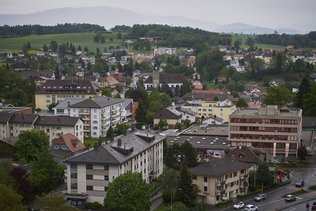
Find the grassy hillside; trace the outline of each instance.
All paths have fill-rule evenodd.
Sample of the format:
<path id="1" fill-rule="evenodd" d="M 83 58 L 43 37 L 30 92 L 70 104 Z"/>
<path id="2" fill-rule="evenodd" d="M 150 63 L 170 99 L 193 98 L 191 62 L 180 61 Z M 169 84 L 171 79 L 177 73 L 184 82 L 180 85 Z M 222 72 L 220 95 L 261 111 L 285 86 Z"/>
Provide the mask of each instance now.
<path id="1" fill-rule="evenodd" d="M 240 39 L 242 43 L 241 47 L 244 48 L 250 47 L 249 46 L 245 44 L 248 37 L 252 37 L 254 40 L 255 36 L 254 35 L 238 34 L 239 35 L 233 34 L 232 37 L 232 46 L 235 41 L 235 40 Z M 257 48 L 265 49 L 280 50 L 284 50 L 285 48 L 284 46 L 272 45 L 257 43 L 255 43 L 255 46 L 259 47 Z"/>
<path id="2" fill-rule="evenodd" d="M 105 34 L 106 38 L 106 43 L 98 43 L 94 42 L 95 33 L 68 33 L 66 34 L 60 34 L 38 35 L 34 35 L 21 37 L 11 38 L 0 38 L 0 52 L 16 52 L 21 51 L 22 46 L 29 41 L 33 49 L 40 49 L 45 43 L 48 47 L 51 41 L 56 41 L 60 44 L 68 42 L 74 44 L 77 48 L 79 44 L 83 49 L 86 45 L 89 51 L 95 52 L 98 47 L 102 51 L 110 46 L 116 47 L 117 46 L 122 46 L 122 40 L 118 40 L 116 33 Z M 111 41 L 110 39 L 114 39 Z"/>

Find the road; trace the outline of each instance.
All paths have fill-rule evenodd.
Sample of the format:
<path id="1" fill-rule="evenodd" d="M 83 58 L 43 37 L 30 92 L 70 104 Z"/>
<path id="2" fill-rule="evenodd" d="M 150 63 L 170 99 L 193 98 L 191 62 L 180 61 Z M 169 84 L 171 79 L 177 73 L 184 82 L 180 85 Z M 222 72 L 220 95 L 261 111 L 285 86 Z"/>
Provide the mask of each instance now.
<path id="1" fill-rule="evenodd" d="M 307 200 L 311 200 L 311 202 L 316 201 L 316 193 L 308 190 L 308 187 L 316 184 L 316 168 L 313 166 L 309 168 L 294 169 L 291 173 L 291 181 L 292 183 L 274 190 L 267 193 L 268 196 L 266 200 L 262 202 L 256 202 L 251 198 L 243 201 L 246 204 L 252 204 L 258 207 L 258 210 L 271 211 L 282 209 L 282 210 L 292 211 L 297 210 L 295 211 L 305 210 L 305 205 Z M 284 198 L 281 197 L 284 195 L 299 189 L 294 186 L 295 182 L 300 179 L 304 179 L 305 183 L 304 189 L 308 192 L 297 196 L 297 200 L 293 202 L 285 202 Z M 234 210 L 231 206 L 220 210 L 224 211 Z M 283 210 L 282 208 L 287 208 Z M 300 208 L 304 207 L 304 209 Z"/>

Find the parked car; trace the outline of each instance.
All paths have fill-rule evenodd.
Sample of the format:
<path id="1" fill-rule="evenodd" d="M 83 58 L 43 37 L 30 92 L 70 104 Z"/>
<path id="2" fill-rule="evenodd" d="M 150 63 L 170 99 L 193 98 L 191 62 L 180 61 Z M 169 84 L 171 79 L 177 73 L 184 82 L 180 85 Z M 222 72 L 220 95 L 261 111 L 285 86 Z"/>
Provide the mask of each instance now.
<path id="1" fill-rule="evenodd" d="M 250 204 L 246 205 L 246 206 L 244 210 L 247 211 L 257 211 L 258 209 L 258 207 Z"/>
<path id="2" fill-rule="evenodd" d="M 304 180 L 300 180 L 295 183 L 295 187 L 303 187 L 304 185 Z"/>
<path id="3" fill-rule="evenodd" d="M 285 197 L 285 201 L 289 202 L 296 201 L 296 197 L 293 195 L 286 195 Z"/>
<path id="4" fill-rule="evenodd" d="M 244 207 L 246 205 L 241 201 L 239 201 L 237 202 L 233 205 L 234 210 L 235 209 L 240 209 Z"/>
<path id="5" fill-rule="evenodd" d="M 260 201 L 259 202 L 264 200 L 268 197 L 267 196 L 266 194 L 257 194 L 259 195 L 255 196 L 254 200 L 256 201 Z"/>

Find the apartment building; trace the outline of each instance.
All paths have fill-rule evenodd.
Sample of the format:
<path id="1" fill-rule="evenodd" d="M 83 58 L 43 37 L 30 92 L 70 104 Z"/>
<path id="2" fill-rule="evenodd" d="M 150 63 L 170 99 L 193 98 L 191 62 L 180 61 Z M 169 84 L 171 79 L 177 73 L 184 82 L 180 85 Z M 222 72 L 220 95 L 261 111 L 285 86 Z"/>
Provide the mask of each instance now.
<path id="1" fill-rule="evenodd" d="M 229 115 L 231 114 L 237 109 L 235 105 L 228 99 L 224 99 L 222 100 L 212 100 L 214 101 L 208 100 L 189 100 L 186 105 L 181 106 L 182 109 L 187 109 L 192 110 L 192 111 L 197 113 L 197 117 L 201 118 L 202 119 L 213 118 L 213 117 L 217 118 L 221 118 L 224 122 L 228 122 L 229 120 Z"/>
<path id="2" fill-rule="evenodd" d="M 285 158 L 291 155 L 296 157 L 298 148 L 302 134 L 302 109 L 278 109 L 277 106 L 268 106 L 266 107 L 262 107 L 258 109 L 239 109 L 230 115 L 229 128 L 229 136 L 231 147 L 243 146 L 252 147 L 265 153 L 268 159 L 280 156 Z"/>
<path id="3" fill-rule="evenodd" d="M 98 137 L 105 137 L 106 133 L 110 126 L 114 127 L 116 124 L 121 123 L 122 119 L 122 115 L 123 105 L 124 100 L 119 98 L 113 98 L 104 96 L 100 96 L 93 99 L 66 98 L 58 105 L 53 109 L 55 115 L 67 115 L 73 117 L 79 117 L 83 122 L 83 128 L 84 136 L 97 138 Z"/>
<path id="4" fill-rule="evenodd" d="M 96 201 L 102 204 L 107 192 L 109 182 L 111 182 L 120 175 L 129 172 L 137 172 L 141 173 L 143 178 L 146 182 L 150 182 L 154 178 L 162 174 L 163 170 L 163 141 L 165 137 L 160 135 L 156 135 L 146 131 L 137 131 L 121 137 L 109 143 L 98 146 L 93 149 L 74 156 L 70 158 L 66 159 L 67 171 L 67 199 L 70 199 L 72 204 L 78 206 L 83 206 L 85 201 L 92 202 Z"/>
<path id="5" fill-rule="evenodd" d="M 48 80 L 42 85 L 38 87 L 35 93 L 35 108 L 43 109 L 43 110 L 47 109 L 50 104 L 54 103 L 58 103 L 65 99 L 70 97 L 83 98 L 94 98 L 100 94 L 99 88 L 89 80 L 79 80 L 73 79 L 75 80 Z"/>
<path id="6" fill-rule="evenodd" d="M 65 134 L 70 133 L 78 137 L 82 143 L 84 141 L 83 136 L 83 123 L 81 119 L 77 117 L 70 117 L 40 116 L 36 114 L 11 113 L 4 112 L 0 112 L 0 140 L 11 137 L 18 137 L 20 133 L 27 130 L 38 129 L 44 130 L 48 136 L 50 141 L 55 138 L 59 137 L 61 135 Z"/>
<path id="7" fill-rule="evenodd" d="M 215 159 L 205 164 L 200 165 L 196 167 L 189 169 L 192 175 L 192 180 L 193 184 L 197 185 L 200 191 L 200 195 L 204 198 L 205 203 L 215 205 L 222 201 L 234 198 L 238 195 L 242 195 L 247 193 L 249 184 L 247 179 L 249 178 L 248 174 L 251 164 L 244 163 L 234 159 L 226 158 L 220 159 Z"/>

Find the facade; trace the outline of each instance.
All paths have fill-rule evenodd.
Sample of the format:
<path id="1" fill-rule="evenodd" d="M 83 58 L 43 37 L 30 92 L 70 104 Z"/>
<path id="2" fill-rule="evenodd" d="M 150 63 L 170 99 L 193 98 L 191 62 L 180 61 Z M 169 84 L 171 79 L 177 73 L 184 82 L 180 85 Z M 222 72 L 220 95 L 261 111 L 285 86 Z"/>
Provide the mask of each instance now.
<path id="1" fill-rule="evenodd" d="M 150 182 L 154 178 L 162 174 L 163 170 L 163 141 L 165 137 L 142 131 L 135 132 L 130 133 L 111 142 L 97 147 L 93 149 L 74 156 L 66 160 L 67 170 L 67 198 L 71 200 L 73 205 L 83 205 L 84 201 L 93 202 L 97 201 L 102 204 L 107 191 L 109 182 L 111 182 L 120 175 L 129 172 L 137 172 L 141 173 L 143 178 L 146 182 Z"/>
<path id="2" fill-rule="evenodd" d="M 278 156 L 285 158 L 291 155 L 296 156 L 298 147 L 302 136 L 302 109 L 278 109 L 277 106 L 268 106 L 266 107 L 262 107 L 258 109 L 239 109 L 230 115 L 229 128 L 229 138 L 232 147 L 243 146 L 252 147 L 265 153 L 268 159 L 274 158 Z"/>
<path id="3" fill-rule="evenodd" d="M 181 123 L 182 116 L 181 113 L 174 109 L 172 109 L 164 108 L 163 110 L 158 112 L 154 114 L 153 119 L 153 123 L 154 127 L 158 127 L 159 125 L 160 120 L 166 120 L 168 127 L 173 128 L 176 124 L 177 123 Z"/>
<path id="4" fill-rule="evenodd" d="M 231 101 L 227 100 L 223 101 L 205 101 L 201 103 L 201 107 L 199 107 L 197 111 L 198 115 L 201 119 L 204 119 L 210 117 L 218 117 L 224 120 L 222 121 L 224 122 L 228 122 L 229 120 L 229 115 L 235 111 L 236 110 L 236 106 L 231 103 Z"/>
<path id="5" fill-rule="evenodd" d="M 37 88 L 35 95 L 35 108 L 43 109 L 43 110 L 47 109 L 50 104 L 54 103 L 58 103 L 68 97 L 87 98 L 93 98 L 99 95 L 99 91 L 98 87 L 94 85 L 91 81 L 87 80 L 77 80 L 48 80 L 42 85 Z"/>
<path id="6" fill-rule="evenodd" d="M 77 117 L 81 118 L 83 122 L 83 126 L 84 136 L 97 138 L 98 137 L 105 137 L 106 133 L 110 126 L 114 127 L 116 124 L 121 123 L 122 119 L 122 110 L 126 108 L 123 107 L 123 99 L 117 98 L 113 98 L 104 96 L 100 96 L 93 99 L 81 99 L 69 98 L 65 99 L 58 105 L 54 109 L 55 115 L 68 115 L 72 117 Z"/>
<path id="7" fill-rule="evenodd" d="M 176 53 L 176 48 L 166 48 L 158 47 L 160 48 L 156 48 L 154 49 L 154 53 L 155 57 L 157 54 L 158 56 L 161 55 L 176 55 L 177 51 Z"/>
<path id="8" fill-rule="evenodd" d="M 4 112 L 5 113 L 0 113 L 0 130 L 1 128 L 0 137 L 1 140 L 6 138 L 13 137 L 18 137 L 20 133 L 27 130 L 38 129 L 44 130 L 48 136 L 50 141 L 55 138 L 66 133 L 70 133 L 76 136 L 83 142 L 83 122 L 77 117 L 66 117 L 44 116 L 40 116 L 36 114 L 29 114 L 17 113 L 13 114 Z"/>
<path id="9" fill-rule="evenodd" d="M 153 73 L 153 75 L 148 77 L 144 82 L 145 89 L 147 90 L 158 87 L 163 88 L 163 86 L 167 86 L 173 90 L 177 89 L 181 90 L 180 89 L 185 81 L 186 80 L 183 74 L 160 74 L 158 70 L 154 70 Z"/>
<path id="10" fill-rule="evenodd" d="M 197 185 L 200 191 L 200 195 L 204 198 L 204 203 L 215 205 L 222 201 L 234 198 L 238 195 L 242 195 L 247 193 L 249 184 L 248 181 L 248 172 L 251 165 L 246 163 L 243 163 L 237 160 L 226 158 L 220 159 L 215 159 L 205 164 L 200 165 L 196 167 L 189 169 L 192 175 L 192 180 L 193 184 Z"/>

